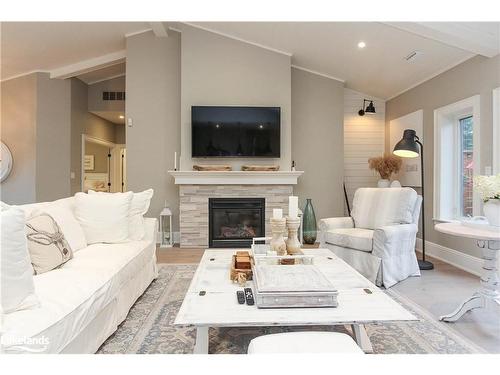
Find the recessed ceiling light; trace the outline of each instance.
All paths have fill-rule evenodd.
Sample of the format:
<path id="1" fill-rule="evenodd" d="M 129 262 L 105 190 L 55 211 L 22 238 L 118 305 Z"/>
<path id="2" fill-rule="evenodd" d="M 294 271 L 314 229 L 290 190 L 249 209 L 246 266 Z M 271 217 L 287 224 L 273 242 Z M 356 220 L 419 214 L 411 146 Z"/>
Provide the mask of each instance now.
<path id="1" fill-rule="evenodd" d="M 121 119 L 124 119 L 124 116 L 123 115 L 119 115 L 120 120 Z"/>
<path id="2" fill-rule="evenodd" d="M 363 41 L 361 41 L 357 44 L 358 48 L 362 49 L 366 47 L 366 43 Z"/>

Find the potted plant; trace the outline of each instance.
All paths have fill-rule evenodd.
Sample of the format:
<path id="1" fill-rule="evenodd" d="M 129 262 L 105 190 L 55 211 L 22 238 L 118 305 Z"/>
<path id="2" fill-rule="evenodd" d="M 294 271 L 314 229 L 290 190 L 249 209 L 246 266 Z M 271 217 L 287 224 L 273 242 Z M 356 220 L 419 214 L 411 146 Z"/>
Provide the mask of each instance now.
<path id="1" fill-rule="evenodd" d="M 392 174 L 397 174 L 401 168 L 402 164 L 402 159 L 398 156 L 390 154 L 386 154 L 378 157 L 373 157 L 368 160 L 369 168 L 378 172 L 381 178 L 378 182 L 378 187 L 390 187 L 390 178 Z"/>
<path id="2" fill-rule="evenodd" d="M 500 174 L 490 176 L 486 176 L 482 175 L 474 177 L 474 189 L 477 191 L 484 203 L 483 210 L 486 217 L 490 225 L 500 227 Z"/>

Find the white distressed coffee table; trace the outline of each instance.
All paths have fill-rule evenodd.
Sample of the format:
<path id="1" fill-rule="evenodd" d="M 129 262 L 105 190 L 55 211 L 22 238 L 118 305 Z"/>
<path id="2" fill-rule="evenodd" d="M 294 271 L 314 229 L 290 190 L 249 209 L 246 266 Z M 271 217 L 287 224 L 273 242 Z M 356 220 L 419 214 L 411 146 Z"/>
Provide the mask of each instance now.
<path id="1" fill-rule="evenodd" d="M 470 297 L 463 302 L 456 310 L 449 314 L 441 316 L 440 319 L 447 322 L 454 322 L 461 318 L 465 313 L 473 309 L 486 307 L 487 301 L 492 301 L 500 306 L 500 291 L 499 293 L 500 280 L 497 267 L 497 254 L 500 250 L 500 229 L 496 231 L 479 228 L 474 228 L 465 226 L 458 223 L 441 223 L 434 226 L 435 230 L 446 234 L 473 239 L 477 240 L 477 246 L 482 249 L 483 269 L 480 279 L 480 289 Z"/>
<path id="2" fill-rule="evenodd" d="M 338 290 L 338 308 L 297 308 L 275 309 L 259 309 L 255 306 L 237 304 L 236 291 L 243 289 L 229 280 L 231 256 L 236 250 L 216 249 L 206 250 L 191 283 L 174 323 L 178 326 L 193 326 L 197 329 L 194 353 L 208 354 L 209 339 L 208 332 L 210 327 L 237 327 L 282 326 L 351 325 L 357 343 L 367 354 L 373 350 L 363 324 L 372 323 L 402 321 L 413 321 L 417 318 L 342 260 L 327 249 L 303 249 L 304 254 L 314 256 L 314 262 Z M 247 282 L 248 286 L 253 288 L 253 282 Z"/>

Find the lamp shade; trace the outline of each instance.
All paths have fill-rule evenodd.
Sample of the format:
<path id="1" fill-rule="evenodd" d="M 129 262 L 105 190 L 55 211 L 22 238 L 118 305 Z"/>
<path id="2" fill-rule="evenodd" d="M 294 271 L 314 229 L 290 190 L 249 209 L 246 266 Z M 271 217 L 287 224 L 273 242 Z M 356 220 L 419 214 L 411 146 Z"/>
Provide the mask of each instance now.
<path id="1" fill-rule="evenodd" d="M 418 157 L 420 153 L 419 146 L 417 142 L 418 138 L 415 131 L 411 129 L 406 129 L 403 134 L 403 138 L 396 144 L 392 153 L 398 156 L 408 158 L 413 158 Z"/>
<path id="2" fill-rule="evenodd" d="M 375 108 L 373 102 L 374 101 L 370 101 L 369 105 L 366 107 L 365 112 L 367 114 L 374 114 L 376 113 Z"/>

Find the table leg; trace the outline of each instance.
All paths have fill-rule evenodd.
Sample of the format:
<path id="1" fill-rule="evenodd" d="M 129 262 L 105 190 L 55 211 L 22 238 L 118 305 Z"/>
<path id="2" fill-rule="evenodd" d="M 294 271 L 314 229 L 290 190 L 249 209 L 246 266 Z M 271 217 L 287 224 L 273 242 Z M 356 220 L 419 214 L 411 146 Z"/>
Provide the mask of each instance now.
<path id="1" fill-rule="evenodd" d="M 473 309 L 477 308 L 481 308 L 485 306 L 485 298 L 481 295 L 476 293 L 470 298 L 465 301 L 453 312 L 449 314 L 441 316 L 440 320 L 448 322 L 455 322 L 460 318 L 467 312 Z"/>
<path id="2" fill-rule="evenodd" d="M 368 354 L 373 353 L 373 348 L 369 338 L 365 329 L 364 325 L 360 324 L 352 324 L 351 326 L 354 336 L 355 340 L 358 345 L 364 352 Z"/>
<path id="3" fill-rule="evenodd" d="M 453 312 L 449 314 L 441 316 L 440 320 L 448 322 L 455 322 L 467 312 L 476 308 L 485 308 L 487 300 L 491 300 L 499 304 L 500 304 L 500 294 L 498 290 L 499 282 L 497 263 L 497 254 L 500 249 L 500 241 L 478 241 L 477 244 L 482 250 L 482 255 L 483 263 L 480 281 L 481 288 L 471 297 L 465 301 Z"/>
<path id="4" fill-rule="evenodd" d="M 209 337 L 208 333 L 209 331 L 209 327 L 204 326 L 200 326 L 196 328 L 196 340 L 193 353 L 196 354 L 208 354 L 209 344 Z"/>

